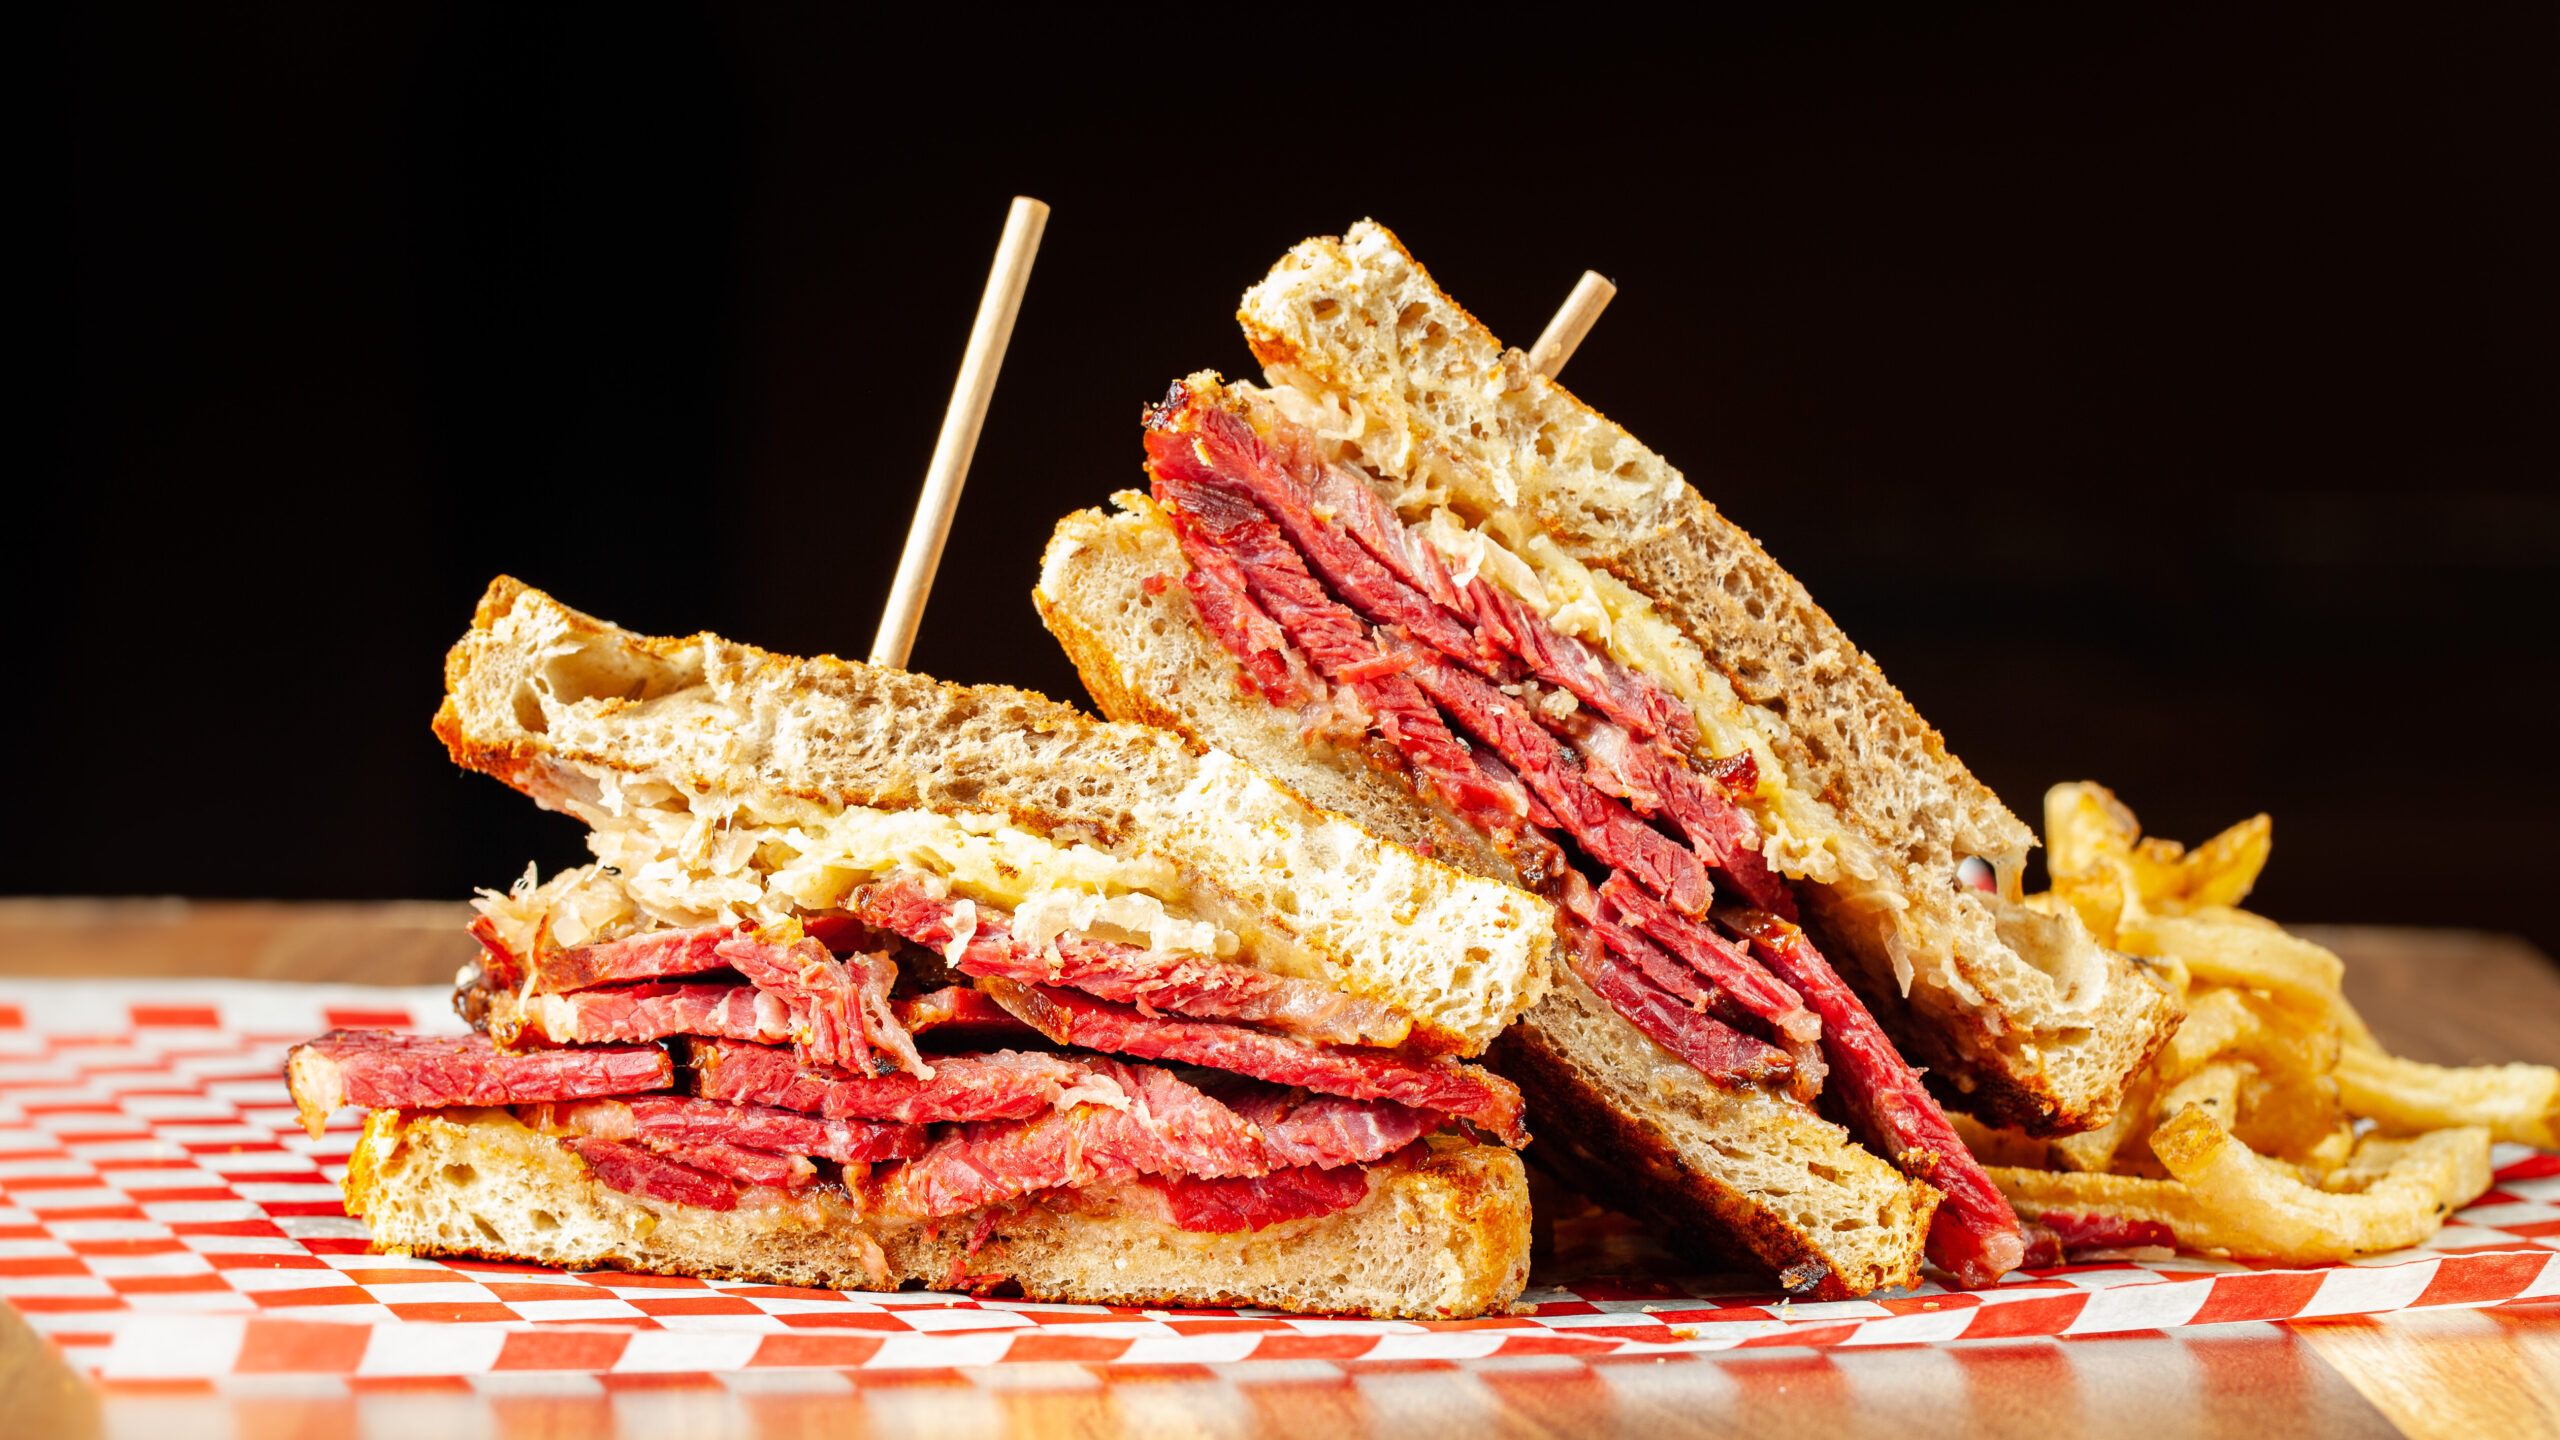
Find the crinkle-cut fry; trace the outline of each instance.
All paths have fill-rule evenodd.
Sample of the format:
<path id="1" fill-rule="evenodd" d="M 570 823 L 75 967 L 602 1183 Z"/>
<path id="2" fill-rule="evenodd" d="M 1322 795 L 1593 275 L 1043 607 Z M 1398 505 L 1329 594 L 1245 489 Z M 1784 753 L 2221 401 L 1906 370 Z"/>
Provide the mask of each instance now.
<path id="1" fill-rule="evenodd" d="M 2560 1148 L 2560 1069 L 2531 1064 L 2454 1068 L 2403 1059 L 2372 1050 L 2350 1047 L 2342 1054 L 2336 1073 L 2346 1111 L 2375 1120 L 2386 1134 L 2407 1135 L 2454 1126 L 2480 1126 L 2497 1139 L 2546 1148 Z"/>
<path id="2" fill-rule="evenodd" d="M 2476 1126 L 2439 1130 L 2409 1142 L 2361 1193 L 2337 1194 L 2311 1188 L 2256 1154 L 2203 1111 L 2189 1108 L 2155 1130 L 2149 1142 L 2156 1157 L 2217 1222 L 2212 1241 L 2192 1237 L 2171 1221 L 2183 1244 L 2292 1263 L 2327 1262 L 2411 1245 L 2434 1233 L 2452 1211 L 2483 1193 L 2491 1183 L 2489 1131 Z"/>
<path id="3" fill-rule="evenodd" d="M 2342 962 L 2330 951 L 2274 929 L 2232 922 L 2227 916 L 2245 914 L 2236 911 L 2218 915 L 2144 917 L 2139 927 L 2119 931 L 2119 947 L 2130 953 L 2173 956 L 2184 963 L 2196 982 L 2264 990 L 2292 1009 L 2324 1014 L 2332 1010 L 2341 987 Z"/>

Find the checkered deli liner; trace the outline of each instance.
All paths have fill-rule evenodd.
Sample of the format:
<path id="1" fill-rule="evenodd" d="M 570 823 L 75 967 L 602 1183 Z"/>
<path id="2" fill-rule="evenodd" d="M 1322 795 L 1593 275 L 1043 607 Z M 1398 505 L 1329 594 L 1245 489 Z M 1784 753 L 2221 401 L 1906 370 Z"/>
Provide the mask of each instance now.
<path id="1" fill-rule="evenodd" d="M 1063 1362 L 1131 1368 L 1249 1361 L 1458 1362 L 1543 1356 L 1599 1361 L 1770 1346 L 1867 1346 L 2110 1333 L 2560 1298 L 2560 1157 L 2500 1145 L 2496 1186 L 2423 1247 L 2318 1269 L 2263 1269 L 2193 1257 L 2025 1272 L 1986 1292 L 1949 1293 L 1932 1284 L 1866 1301 L 1802 1304 L 1696 1277 L 1646 1273 L 1533 1285 L 1516 1315 L 1424 1323 L 1029 1303 L 914 1291 L 886 1295 L 369 1254 L 366 1228 L 343 1212 L 338 1185 L 361 1115 L 345 1110 L 316 1143 L 300 1131 L 278 1071 L 287 1045 L 335 1026 L 456 1029 L 444 991 L 232 982 L 78 983 L 0 982 L 0 1293 L 80 1367 L 109 1380 L 201 1379 L 251 1375 L 470 1376 L 510 1371 L 715 1373 L 773 1366 L 898 1371 Z"/>

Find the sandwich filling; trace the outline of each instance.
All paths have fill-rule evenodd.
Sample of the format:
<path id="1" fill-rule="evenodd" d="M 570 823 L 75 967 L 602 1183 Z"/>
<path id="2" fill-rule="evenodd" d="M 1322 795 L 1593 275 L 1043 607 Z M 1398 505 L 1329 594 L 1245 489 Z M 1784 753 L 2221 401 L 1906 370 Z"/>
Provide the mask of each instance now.
<path id="1" fill-rule="evenodd" d="M 1505 1079 L 1409 1042 L 1414 1019 L 1394 1006 L 1251 963 L 1227 930 L 1150 906 L 1059 905 L 1037 914 L 961 894 L 951 873 L 892 863 L 810 912 L 733 911 L 695 924 L 663 924 L 601 864 L 480 900 L 481 962 L 462 976 L 455 1002 L 475 1033 L 457 1039 L 342 1030 L 295 1048 L 286 1072 L 297 1108 L 315 1135 L 341 1104 L 388 1110 L 500 1107 L 576 1156 L 600 1186 L 636 1200 L 717 1210 L 784 1204 L 822 1187 L 878 1225 L 928 1224 L 1019 1205 L 1138 1210 L 1184 1230 L 1238 1231 L 1347 1210 L 1444 1132 L 1526 1144 L 1520 1095 Z"/>
<path id="2" fill-rule="evenodd" d="M 1769 1088 L 1799 1105 L 1829 1104 L 1877 1151 L 1946 1196 L 1931 1227 L 1930 1258 L 1968 1284 L 1986 1283 L 2017 1264 L 2024 1247 L 2014 1215 L 1872 1017 L 1796 925 L 1795 901 L 1770 858 L 1797 848 L 1762 830 L 1769 788 L 1759 748 L 1724 733 L 1652 674 L 1565 628 L 1516 556 L 1437 509 L 1420 525 L 1403 520 L 1372 475 L 1253 388 L 1195 376 L 1146 416 L 1152 496 L 1170 520 L 1189 568 L 1180 578 L 1205 628 L 1239 666 L 1239 687 L 1298 714 L 1302 739 L 1362 751 L 1494 841 L 1526 885 L 1561 902 L 1560 924 L 1576 975 L 1628 1022 L 1717 1086 Z"/>

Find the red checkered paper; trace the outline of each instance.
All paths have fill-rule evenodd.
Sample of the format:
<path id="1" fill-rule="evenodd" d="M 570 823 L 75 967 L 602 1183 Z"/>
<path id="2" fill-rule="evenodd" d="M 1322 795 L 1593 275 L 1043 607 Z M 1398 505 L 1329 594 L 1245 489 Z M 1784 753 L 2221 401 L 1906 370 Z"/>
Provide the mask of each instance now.
<path id="1" fill-rule="evenodd" d="M 247 1375 L 472 1376 L 514 1371 L 726 1373 L 784 1366 L 880 1371 L 1068 1363 L 1183 1366 L 1243 1361 L 1467 1362 L 1538 1357 L 1627 1360 L 1754 1347 L 1845 1347 L 2146 1332 L 2185 1326 L 2493 1305 L 2560 1295 L 2560 1157 L 2501 1145 L 2495 1187 L 2422 1247 L 2321 1269 L 2264 1269 L 2194 1257 L 2025 1272 L 1986 1292 L 1949 1292 L 1934 1284 L 1854 1302 L 1796 1304 L 1709 1278 L 1645 1275 L 1532 1286 L 1517 1313 L 1456 1322 L 1409 1322 L 1031 1303 L 914 1291 L 885 1295 L 371 1254 L 365 1226 L 344 1214 L 338 1184 L 362 1114 L 344 1110 L 316 1143 L 300 1130 L 279 1072 L 286 1046 L 335 1026 L 459 1030 L 443 991 L 229 982 L 0 982 L 0 1294 L 79 1366 L 109 1380 L 200 1379 Z"/>

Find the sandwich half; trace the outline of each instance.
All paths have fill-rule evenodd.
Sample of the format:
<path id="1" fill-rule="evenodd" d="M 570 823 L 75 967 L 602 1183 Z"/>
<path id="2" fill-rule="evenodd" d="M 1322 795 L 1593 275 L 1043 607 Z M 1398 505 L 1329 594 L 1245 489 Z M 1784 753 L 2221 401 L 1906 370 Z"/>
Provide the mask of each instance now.
<path id="1" fill-rule="evenodd" d="M 588 824 L 595 861 L 479 899 L 481 959 L 457 984 L 467 1038 L 336 1032 L 295 1048 L 287 1079 L 310 1126 L 349 1102 L 370 1110 L 346 1180 L 347 1204 L 385 1248 L 873 1290 L 914 1283 L 1091 1303 L 1245 1305 L 1416 1317 L 1468 1317 L 1511 1302 L 1526 1283 L 1529 1237 L 1522 1097 L 1510 1081 L 1468 1062 L 1547 989 L 1554 920 L 1546 902 L 1383 840 L 1225 754 L 1161 730 L 1094 720 L 1039 696 L 835 660 L 782 657 L 710 636 L 635 636 L 501 577 L 450 657 L 436 732 L 456 759 Z"/>
<path id="2" fill-rule="evenodd" d="M 2169 991 L 2075 923 L 2022 906 L 2018 882 L 2031 837 L 1788 573 L 1656 454 L 1527 365 L 1443 293 L 1389 231 L 1368 222 L 1298 246 L 1245 297 L 1240 317 L 1266 384 L 1192 375 L 1145 415 L 1149 489 L 1058 524 L 1033 598 L 1106 715 L 1168 727 L 1246 758 L 1312 799 L 1475 874 L 1508 880 L 1557 901 L 1568 965 L 1494 1058 L 1525 1089 L 1566 1174 L 1701 1247 L 1761 1262 L 1794 1287 L 1834 1297 L 1912 1281 L 1924 1245 L 1956 1277 L 1979 1284 L 2017 1261 L 2016 1222 L 1954 1139 L 1937 1101 L 2048 1135 L 2099 1126 L 2179 1015 Z"/>

